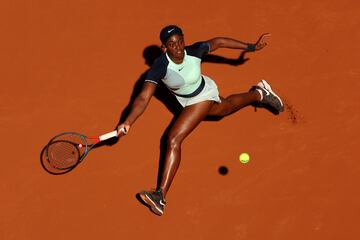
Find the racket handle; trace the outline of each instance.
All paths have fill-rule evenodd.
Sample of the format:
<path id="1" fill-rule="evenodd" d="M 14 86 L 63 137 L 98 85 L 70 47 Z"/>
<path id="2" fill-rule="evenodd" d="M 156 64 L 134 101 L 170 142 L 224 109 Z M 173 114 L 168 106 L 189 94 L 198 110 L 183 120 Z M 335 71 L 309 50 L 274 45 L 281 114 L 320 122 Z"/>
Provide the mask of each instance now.
<path id="1" fill-rule="evenodd" d="M 118 135 L 118 133 L 116 130 L 102 135 L 100 137 L 99 135 L 99 140 L 102 141 L 115 137 L 119 136 Z"/>

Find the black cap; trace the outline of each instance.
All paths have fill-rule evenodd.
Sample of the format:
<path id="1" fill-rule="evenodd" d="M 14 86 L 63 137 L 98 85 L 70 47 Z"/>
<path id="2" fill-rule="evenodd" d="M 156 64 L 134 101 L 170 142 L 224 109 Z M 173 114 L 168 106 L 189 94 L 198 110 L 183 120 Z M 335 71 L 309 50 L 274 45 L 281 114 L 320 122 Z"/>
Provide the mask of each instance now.
<path id="1" fill-rule="evenodd" d="M 177 35 L 183 35 L 182 29 L 175 25 L 170 25 L 163 28 L 160 33 L 160 39 L 163 44 L 165 44 L 168 39 L 169 38 L 173 35 L 179 34 Z"/>

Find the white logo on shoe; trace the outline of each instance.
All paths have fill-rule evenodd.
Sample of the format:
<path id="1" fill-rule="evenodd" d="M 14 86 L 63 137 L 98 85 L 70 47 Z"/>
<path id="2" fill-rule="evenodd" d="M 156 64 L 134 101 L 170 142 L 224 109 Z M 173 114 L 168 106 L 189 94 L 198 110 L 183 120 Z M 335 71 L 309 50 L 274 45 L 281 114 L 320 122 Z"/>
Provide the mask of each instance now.
<path id="1" fill-rule="evenodd" d="M 267 94 L 265 95 L 270 95 L 270 92 L 264 88 L 261 89 Z"/>

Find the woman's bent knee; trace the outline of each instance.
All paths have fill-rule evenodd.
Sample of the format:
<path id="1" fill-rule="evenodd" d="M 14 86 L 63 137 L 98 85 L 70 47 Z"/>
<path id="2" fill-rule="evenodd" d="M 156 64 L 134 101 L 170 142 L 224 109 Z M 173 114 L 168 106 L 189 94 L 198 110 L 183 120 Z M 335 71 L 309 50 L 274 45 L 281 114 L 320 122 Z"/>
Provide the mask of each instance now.
<path id="1" fill-rule="evenodd" d="M 170 133 L 168 137 L 168 141 L 167 142 L 169 147 L 174 148 L 175 148 L 181 145 L 182 142 L 184 138 L 183 138 L 181 134 L 171 133 Z"/>

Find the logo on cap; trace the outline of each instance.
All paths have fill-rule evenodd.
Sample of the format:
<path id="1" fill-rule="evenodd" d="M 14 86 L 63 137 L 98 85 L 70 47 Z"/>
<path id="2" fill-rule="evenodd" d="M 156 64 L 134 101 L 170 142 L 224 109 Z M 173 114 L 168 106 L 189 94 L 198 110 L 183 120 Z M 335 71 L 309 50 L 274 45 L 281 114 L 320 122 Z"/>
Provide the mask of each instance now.
<path id="1" fill-rule="evenodd" d="M 168 33 L 171 33 L 174 29 L 175 31 L 175 28 L 171 28 L 173 29 L 168 30 Z"/>

